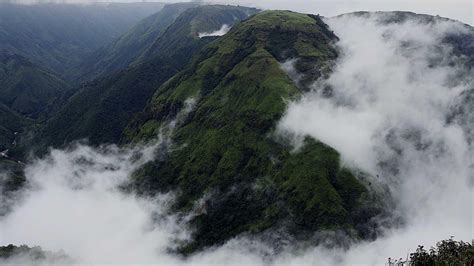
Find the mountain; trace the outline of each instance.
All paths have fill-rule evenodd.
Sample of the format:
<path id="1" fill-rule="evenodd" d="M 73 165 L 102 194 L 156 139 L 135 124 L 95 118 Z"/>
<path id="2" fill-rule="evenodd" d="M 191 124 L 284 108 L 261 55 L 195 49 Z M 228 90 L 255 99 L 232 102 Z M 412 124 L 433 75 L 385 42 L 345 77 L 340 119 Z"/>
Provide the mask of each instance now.
<path id="1" fill-rule="evenodd" d="M 71 88 L 69 84 L 53 73 L 31 62 L 27 59 L 19 55 L 9 54 L 5 53 L 0 55 L 0 102 L 17 112 L 32 118 L 38 118 L 39 116 L 47 114 L 53 103 Z"/>
<path id="2" fill-rule="evenodd" d="M 302 75 L 315 79 L 327 71 L 338 54 L 332 44 L 337 38 L 319 17 L 285 11 L 264 11 L 233 27 L 230 32 L 202 50 L 192 64 L 158 89 L 143 114 L 128 126 L 126 133 L 127 139 L 137 142 L 146 141 L 164 132 L 162 127 L 174 119 L 171 139 L 172 145 L 167 153 L 137 172 L 134 177 L 134 186 L 139 192 L 152 195 L 158 191 L 179 190 L 174 210 L 191 213 L 191 224 L 195 231 L 190 242 L 180 248 L 180 252 L 186 253 L 224 242 L 244 232 L 255 233 L 281 229 L 297 239 L 308 239 L 316 232 L 327 229 L 344 230 L 357 237 L 371 237 L 372 233 L 366 225 L 378 211 L 367 199 L 371 193 L 349 170 L 341 167 L 339 152 L 315 139 L 307 138 L 303 147 L 295 152 L 289 141 L 274 134 L 276 125 L 286 110 L 286 100 L 298 97 L 302 92 L 282 69 L 282 63 L 295 58 L 300 60 L 295 66 Z M 189 112 L 186 117 L 182 112 Z"/>
<path id="3" fill-rule="evenodd" d="M 40 247 L 37 246 L 33 247 L 29 247 L 25 245 L 18 246 L 12 245 L 6 246 L 0 246 L 0 260 L 2 260 L 6 263 L 10 265 L 27 265 L 32 264 L 36 265 L 59 264 L 72 264 L 73 260 L 62 252 L 55 252 L 45 251 Z"/>
<path id="4" fill-rule="evenodd" d="M 58 147 L 75 140 L 86 138 L 90 140 L 91 144 L 116 143 L 120 140 L 122 133 L 128 122 L 135 113 L 142 111 L 157 88 L 182 69 L 191 59 L 194 53 L 215 39 L 215 37 L 199 38 L 196 32 L 210 30 L 218 30 L 224 23 L 237 22 L 236 18 L 245 18 L 257 10 L 242 7 L 205 5 L 193 8 L 181 14 L 162 36 L 152 45 L 169 48 L 156 51 L 141 62 L 111 76 L 103 77 L 87 84 L 70 98 L 63 108 L 56 113 L 37 134 L 33 142 L 43 150 L 50 145 Z M 171 34 L 170 29 L 182 29 Z M 175 44 L 175 49 L 171 49 L 170 43 Z M 176 45 L 177 40 L 185 42 Z"/>
<path id="5" fill-rule="evenodd" d="M 153 43 L 175 20 L 179 15 L 187 9 L 198 6 L 198 3 L 179 3 L 166 5 L 162 10 L 144 19 L 121 36 L 111 43 L 101 48 L 95 52 L 86 60 L 82 63 L 77 73 L 79 80 L 91 80 L 99 76 L 109 74 L 126 68 L 148 49 Z"/>
<path id="6" fill-rule="evenodd" d="M 78 64 L 84 57 L 115 39 L 128 30 L 142 19 L 158 11 L 164 6 L 160 3 L 138 3 L 130 4 L 108 3 L 101 3 L 85 5 L 73 4 L 42 4 L 28 5 L 0 3 L 0 50 L 6 50 L 11 53 L 23 56 L 35 63 L 55 72 L 64 78 L 74 71 L 74 66 Z"/>
<path id="7" fill-rule="evenodd" d="M 158 56 L 167 56 L 174 60 L 176 60 L 181 64 L 185 64 L 197 49 L 202 46 L 198 44 L 209 38 L 200 38 L 198 34 L 217 31 L 224 25 L 231 26 L 252 15 L 258 12 L 258 9 L 238 6 L 209 5 L 204 8 L 196 8 L 187 10 L 179 17 L 176 20 L 151 46 L 142 57 L 142 59 Z"/>
<path id="8" fill-rule="evenodd" d="M 133 114 L 142 110 L 154 90 L 180 70 L 173 63 L 162 59 L 158 59 L 146 64 L 131 68 L 85 85 L 69 98 L 63 108 L 50 118 L 36 135 L 33 143 L 44 151 L 48 146 L 61 147 L 75 140 L 86 138 L 94 145 L 119 142 L 122 131 Z"/>
<path id="9" fill-rule="evenodd" d="M 387 172 L 377 173 L 380 183 L 372 185 L 369 173 L 343 165 L 340 152 L 320 139 L 308 136 L 296 143 L 291 133 L 278 131 L 277 127 L 288 110 L 288 102 L 306 97 L 314 82 L 324 80 L 345 58 L 347 50 L 335 44 L 339 38 L 319 16 L 285 11 L 264 11 L 243 7 L 187 3 L 168 5 L 159 12 L 146 18 L 121 36 L 96 51 L 77 68 L 78 57 L 59 64 L 69 67 L 61 72 L 67 79 L 84 82 L 75 90 L 48 65 L 18 50 L 10 49 L 0 56 L 0 196 L 0 217 L 13 210 L 18 190 L 28 182 L 20 157 L 30 151 L 44 154 L 50 146 L 62 148 L 77 140 L 88 139 L 92 147 L 114 142 L 124 148 L 85 149 L 87 154 L 72 155 L 56 150 L 56 158 L 39 159 L 26 172 L 46 167 L 55 177 L 71 173 L 67 193 L 80 200 L 103 192 L 85 178 L 101 176 L 126 176 L 134 170 L 130 180 L 113 191 L 121 207 L 137 195 L 119 197 L 121 193 L 136 192 L 141 200 L 156 199 L 157 195 L 172 195 L 172 199 L 152 210 L 150 216 L 157 219 L 173 214 L 173 224 L 193 233 L 183 241 L 181 231 L 168 247 L 184 256 L 237 239 L 240 246 L 239 237 L 275 248 L 264 254 L 262 261 L 273 264 L 272 256 L 289 246 L 306 258 L 308 247 L 323 244 L 319 251 L 331 250 L 335 262 L 346 263 L 345 247 L 362 239 L 371 241 L 386 232 L 381 243 L 363 242 L 350 252 L 351 259 L 360 247 L 363 252 L 378 250 L 391 241 L 392 232 L 405 234 L 403 210 L 392 208 L 392 190 L 401 197 L 419 193 L 417 188 L 431 182 L 443 186 L 456 183 L 452 190 L 466 185 L 449 176 L 439 182 L 429 176 L 435 171 L 424 172 L 418 169 L 446 160 L 448 172 L 459 166 L 464 174 L 469 172 L 468 157 L 472 151 L 474 116 L 474 89 L 471 83 L 474 59 L 474 29 L 457 25 L 456 32 L 435 40 L 423 71 L 433 70 L 429 78 L 441 73 L 441 68 L 455 66 L 446 85 L 452 94 L 461 91 L 450 103 L 446 116 L 442 115 L 440 128 L 456 125 L 448 132 L 449 141 L 431 139 L 435 130 L 413 127 L 401 128 L 399 140 L 396 123 L 384 125 L 382 135 L 367 134 L 382 141 L 370 143 L 381 149 L 374 155 L 389 156 L 386 161 L 376 159 L 377 168 L 387 168 Z M 428 256 L 422 245 L 409 256 L 427 264 L 439 261 L 451 261 L 449 254 L 471 261 L 472 246 L 467 243 L 455 243 L 452 239 L 442 242 Z M 414 21 L 431 25 L 446 19 L 406 12 L 389 12 L 378 16 L 377 26 Z M 123 162 L 141 161 L 137 149 L 123 156 L 129 145 L 151 143 L 159 142 L 155 159 L 136 170 L 129 165 L 122 168 Z M 49 256 L 68 259 L 64 254 L 49 254 L 37 247 L 0 246 L 0 259 L 30 253 L 41 262 Z M 339 101 L 336 109 L 353 104 L 336 95 L 336 90 L 322 81 L 321 99 Z M 413 53 L 420 57 L 417 42 L 402 41 L 388 48 L 403 55 Z M 398 158 L 414 162 L 414 171 L 415 187 L 403 180 L 404 165 L 397 162 Z M 341 131 L 340 141 L 354 132 L 334 124 L 315 123 L 320 127 L 329 126 L 330 132 Z M 349 81 L 372 85 L 365 69 Z M 387 42 L 396 32 L 389 28 L 379 36 Z M 372 64 L 356 61 L 349 62 L 351 70 Z M 37 175 L 33 189 L 41 190 L 42 175 Z M 422 157 L 400 157 L 413 150 Z M 357 12 L 351 15 L 372 17 L 373 13 Z M 367 38 L 368 48 L 375 48 L 374 38 Z M 64 165 L 80 166 L 69 171 L 64 171 Z M 54 181 L 44 185 L 59 188 Z M 126 157 L 110 163 L 114 156 Z M 444 104 L 434 97 L 434 105 Z M 221 257 L 226 248 L 216 250 Z M 30 202 L 36 203 L 33 190 Z M 427 173 L 427 179 L 415 179 Z M 197 261 L 201 254 L 187 261 Z M 51 201 L 43 201 L 47 209 Z M 373 50 L 364 50 L 365 57 Z M 369 160 L 375 158 L 359 153 Z M 90 50 L 81 55 L 91 55 Z M 357 97 L 355 93 L 346 98 Z"/>
<path id="10" fill-rule="evenodd" d="M 109 209 L 127 209 L 126 216 L 132 217 L 140 235 L 136 238 L 125 237 L 126 247 L 132 239 L 160 242 L 149 250 L 161 261 L 162 250 L 178 252 L 183 262 L 213 261 L 212 255 L 226 258 L 258 246 L 255 256 L 262 257 L 262 265 L 293 261 L 293 254 L 279 254 L 288 250 L 297 252 L 297 261 L 329 255 L 326 263 L 350 263 L 359 252 L 374 254 L 403 235 L 413 234 L 412 241 L 428 219 L 451 216 L 454 225 L 461 225 L 460 233 L 466 232 L 466 208 L 445 212 L 454 203 L 432 202 L 436 197 L 456 198 L 455 205 L 466 200 L 466 182 L 469 178 L 474 124 L 474 89 L 472 85 L 474 58 L 474 32 L 473 27 L 442 23 L 440 32 L 452 25 L 451 34 L 420 35 L 431 42 L 426 52 L 422 44 L 392 37 L 422 32 L 416 23 L 435 26 L 442 18 L 405 12 L 376 13 L 379 20 L 367 26 L 381 36 L 354 34 L 349 24 L 333 25 L 338 37 L 319 16 L 283 11 L 263 11 L 242 7 L 188 3 L 166 6 L 87 58 L 80 70 L 71 72 L 75 64 L 67 61 L 68 69 L 63 72 L 70 80 L 86 81 L 74 90 L 50 68 L 22 54 L 4 52 L 0 59 L 0 216 L 8 216 L 22 196 L 20 188 L 33 184 L 26 193 L 31 204 L 12 217 L 35 217 L 51 206 L 50 199 L 37 204 L 36 197 L 74 197 L 73 208 L 90 207 L 89 196 L 98 199 L 119 198 L 118 208 L 106 202 Z M 360 82 L 367 91 L 369 101 L 376 101 L 380 95 L 371 95 L 371 86 L 404 94 L 422 91 L 415 99 L 427 98 L 447 110 L 441 114 L 428 109 L 432 113 L 418 121 L 406 105 L 388 106 L 390 114 L 381 118 L 382 126 L 366 135 L 376 140 L 362 143 L 378 150 L 372 156 L 360 151 L 357 155 L 374 162 L 376 177 L 342 163 L 340 151 L 317 137 L 306 136 L 296 145 L 294 136 L 278 130 L 278 126 L 290 111 L 288 102 L 313 97 L 339 102 L 324 115 L 334 121 L 347 122 L 331 115 L 346 107 L 357 107 L 351 101 L 359 97 L 350 88 Z M 410 261 L 388 259 L 390 265 L 398 263 L 432 264 L 456 261 L 458 265 L 472 260 L 472 245 L 450 239 L 441 242 L 428 253 L 421 245 L 410 256 Z M 365 75 L 372 70 L 397 66 L 397 59 L 411 54 L 423 59 L 421 71 L 406 71 L 410 83 L 387 82 L 385 73 L 404 72 L 396 67 L 391 71 Z M 42 264 L 47 257 L 69 260 L 65 254 L 45 252 L 38 247 L 0 245 L 0 258 L 32 256 L 34 261 Z M 27 168 L 18 158 L 31 150 L 43 154 L 50 146 L 63 148 L 79 139 L 88 139 L 92 146 L 113 143 L 121 146 L 96 149 L 79 145 L 79 154 L 74 154 L 74 148 L 53 152 L 51 157 L 37 160 Z M 387 48 L 363 49 L 362 55 L 374 60 L 388 50 L 398 57 L 387 56 L 391 64 L 362 63 L 358 60 L 343 62 L 353 54 L 343 45 L 375 48 L 380 40 L 387 41 Z M 434 78 L 447 70 L 449 75 L 441 89 L 448 88 L 449 94 L 423 93 L 423 87 L 402 86 Z M 340 143 L 364 130 L 364 120 L 355 119 L 356 128 L 348 130 L 334 123 L 314 123 L 317 127 L 338 133 Z M 97 176 L 127 177 L 133 171 L 129 181 L 101 189 L 93 183 Z M 141 167 L 133 163 L 143 161 L 138 150 L 158 141 L 155 159 Z M 150 225 L 150 217 L 161 224 L 144 233 L 140 216 Z M 322 81 L 321 95 L 307 94 L 315 81 Z M 325 81 L 336 68 L 332 76 L 349 82 L 347 87 Z M 366 39 L 361 43 L 344 41 L 337 45 L 337 40 L 348 35 Z M 348 64 L 351 77 L 335 76 L 344 64 Z M 139 213 L 148 215 L 134 215 L 128 200 L 137 200 Z M 440 125 L 423 127 L 416 125 L 434 118 Z M 369 110 L 364 103 L 363 115 L 370 117 L 382 109 Z M 93 207 L 82 216 L 93 219 L 99 209 Z M 407 65 L 421 63 L 407 56 L 402 62 Z M 387 100 L 373 104 L 390 103 L 396 94 L 387 93 Z M 71 247 L 71 251 L 84 255 L 85 259 L 96 258 Z M 445 224 L 429 223 L 427 232 Z M 73 232 L 91 231 L 90 223 Z M 407 97 L 411 107 L 424 104 Z M 358 12 L 354 15 L 372 17 L 374 13 Z M 409 112 L 398 119 L 396 109 Z M 252 243 L 235 254 L 233 248 Z M 124 216 L 104 215 L 123 222 Z M 163 205 L 156 203 L 161 195 L 166 195 Z M 45 175 L 54 177 L 54 182 L 43 181 Z M 213 247 L 191 258 L 185 256 Z M 425 206 L 419 215 L 412 209 Z M 136 236 L 133 224 L 126 229 Z M 148 254 L 140 250 L 136 259 Z M 350 95 L 336 95 L 347 89 Z M 62 193 L 61 186 L 68 186 L 67 193 Z M 111 240 L 114 245 L 122 239 L 118 237 Z M 114 253 L 93 251 L 93 255 Z M 45 245 L 52 240 L 40 237 Z M 31 246 L 35 238 L 25 238 Z M 36 179 L 27 175 L 37 171 Z M 348 108 L 350 114 L 361 110 Z M 391 26 L 379 32 L 377 27 Z M 381 235 L 380 242 L 370 242 Z M 118 245 L 113 250 L 127 250 Z M 441 97 L 450 100 L 446 106 Z M 342 25 L 347 32 L 337 30 Z M 172 227 L 170 235 L 165 227 Z M 417 80 L 416 75 L 427 76 Z"/>
<path id="11" fill-rule="evenodd" d="M 224 25 L 230 26 L 255 13 L 259 10 L 252 8 L 214 5 L 208 5 L 203 9 L 194 9 L 200 4 L 196 2 L 166 5 L 161 11 L 145 19 L 115 41 L 109 45 L 97 51 L 87 60 L 83 63 L 79 72 L 79 80 L 90 80 L 96 77 L 106 75 L 124 69 L 130 65 L 135 65 L 158 56 L 165 57 L 176 56 L 171 60 L 178 60 L 181 65 L 186 64 L 196 49 L 202 46 L 197 40 L 199 33 L 216 31 Z"/>
<path id="12" fill-rule="evenodd" d="M 15 139 L 16 132 L 21 132 L 25 126 L 29 125 L 31 122 L 23 116 L 14 111 L 7 106 L 0 103 L 0 152 L 10 148 Z"/>

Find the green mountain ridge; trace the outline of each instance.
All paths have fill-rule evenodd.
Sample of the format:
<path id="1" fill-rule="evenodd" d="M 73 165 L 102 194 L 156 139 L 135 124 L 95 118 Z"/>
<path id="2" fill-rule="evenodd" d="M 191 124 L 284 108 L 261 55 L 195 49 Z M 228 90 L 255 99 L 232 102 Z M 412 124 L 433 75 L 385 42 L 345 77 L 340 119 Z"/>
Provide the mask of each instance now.
<path id="1" fill-rule="evenodd" d="M 139 21 L 161 9 L 164 5 L 160 3 L 138 3 L 122 4 L 118 3 L 82 5 L 72 4 L 59 4 L 49 3 L 29 5 L 0 3 L 0 50 L 6 50 L 11 53 L 20 55 L 37 64 L 67 79 L 71 73 L 75 71 L 75 67 L 85 56 L 111 41 L 126 31 Z"/>
<path id="2" fill-rule="evenodd" d="M 93 146 L 105 143 L 116 143 L 120 141 L 124 129 L 134 114 L 142 111 L 157 88 L 185 67 L 192 58 L 192 54 L 214 40 L 214 38 L 199 38 L 187 35 L 191 33 L 189 29 L 194 26 L 196 21 L 209 21 L 210 25 L 202 23 L 196 29 L 202 26 L 204 30 L 216 28 L 229 21 L 228 16 L 240 18 L 244 18 L 248 16 L 249 8 L 240 8 L 229 6 L 220 6 L 206 5 L 190 9 L 179 16 L 168 28 L 178 29 L 184 29 L 171 35 L 165 33 L 155 41 L 162 47 L 170 47 L 156 52 L 156 54 L 148 56 L 146 60 L 114 74 L 100 78 L 86 84 L 82 88 L 69 98 L 67 102 L 42 128 L 31 142 L 26 142 L 24 146 L 30 147 L 29 143 L 34 143 L 38 150 L 45 152 L 48 146 L 61 147 L 72 141 L 87 138 Z M 175 44 L 173 50 L 168 44 L 177 40 L 185 42 L 179 46 Z M 229 9 L 229 14 L 224 12 Z M 222 16 L 221 12 L 227 15 Z"/>
<path id="3" fill-rule="evenodd" d="M 207 38 L 200 39 L 197 35 L 201 32 L 207 32 L 219 30 L 225 24 L 231 26 L 252 15 L 258 12 L 258 9 L 238 6 L 220 5 L 207 5 L 202 8 L 195 8 L 186 10 L 181 16 L 176 19 L 176 22 L 171 25 L 166 30 L 151 46 L 141 57 L 143 59 L 158 56 L 168 56 L 173 60 L 177 60 L 180 64 L 185 64 L 201 46 L 196 44 L 204 42 L 208 42 Z"/>
<path id="4" fill-rule="evenodd" d="M 53 105 L 62 95 L 72 88 L 67 82 L 49 71 L 31 62 L 24 57 L 18 55 L 5 53 L 0 53 L 0 102 L 8 106 L 13 110 L 29 117 L 34 118 L 46 115 Z"/>
<path id="5" fill-rule="evenodd" d="M 283 138 L 275 136 L 275 127 L 286 108 L 285 100 L 300 96 L 301 91 L 281 68 L 281 63 L 297 57 L 301 63 L 295 66 L 303 75 L 318 76 L 330 67 L 337 54 L 332 44 L 337 38 L 318 17 L 286 11 L 265 11 L 250 18 L 237 25 L 227 34 L 201 51 L 190 66 L 159 88 L 141 116 L 131 123 L 125 132 L 126 138 L 137 143 L 155 137 L 164 123 L 176 116 L 190 98 L 196 101 L 195 108 L 176 130 L 172 138 L 173 146 L 167 156 L 147 165 L 135 174 L 133 185 L 137 191 L 145 194 L 171 190 L 180 190 L 174 210 L 193 213 L 196 201 L 203 201 L 200 212 L 196 212 L 190 223 L 195 231 L 190 242 L 181 247 L 180 252 L 187 253 L 224 242 L 242 233 L 258 233 L 281 228 L 300 239 L 307 239 L 317 231 L 329 229 L 343 230 L 356 238 L 370 237 L 372 233 L 366 225 L 379 210 L 367 201 L 370 193 L 349 170 L 341 168 L 339 154 L 334 149 L 313 139 L 306 139 L 306 145 L 295 153 L 292 146 Z M 310 64 L 319 71 L 309 68 Z"/>
<path id="6" fill-rule="evenodd" d="M 144 19 L 124 34 L 111 43 L 93 53 L 90 57 L 81 64 L 77 74 L 79 80 L 91 80 L 99 76 L 107 75 L 126 68 L 138 59 L 140 55 L 146 52 L 157 38 L 170 26 L 181 13 L 190 8 L 198 6 L 198 3 L 181 3 L 177 4 L 168 4 L 160 11 Z"/>

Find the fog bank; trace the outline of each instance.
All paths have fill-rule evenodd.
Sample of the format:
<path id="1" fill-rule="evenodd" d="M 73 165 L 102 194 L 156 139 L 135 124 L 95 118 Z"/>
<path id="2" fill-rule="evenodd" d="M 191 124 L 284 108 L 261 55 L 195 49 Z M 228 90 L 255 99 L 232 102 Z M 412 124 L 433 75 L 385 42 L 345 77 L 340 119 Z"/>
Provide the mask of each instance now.
<path id="1" fill-rule="evenodd" d="M 468 140 L 473 124 L 465 121 L 472 121 L 472 105 L 453 115 L 460 105 L 468 106 L 466 99 L 474 87 L 471 70 L 465 67 L 463 57 L 454 55 L 451 45 L 443 42 L 448 35 L 472 34 L 472 30 L 451 21 L 440 21 L 431 23 L 416 19 L 409 19 L 402 23 L 380 23 L 386 14 L 359 16 L 348 15 L 326 20 L 341 40 L 337 44 L 342 53 L 330 78 L 314 85 L 312 90 L 300 100 L 291 103 L 288 110 L 279 127 L 282 132 L 293 134 L 297 143 L 305 135 L 311 136 L 339 150 L 346 165 L 369 172 L 374 178 L 373 182 L 380 182 L 388 185 L 397 204 L 395 211 L 404 218 L 406 225 L 400 229 L 386 229 L 386 236 L 374 242 L 357 245 L 342 256 L 344 263 L 380 264 L 390 256 L 405 256 L 419 245 L 432 246 L 438 241 L 452 236 L 470 242 L 473 238 L 473 160 L 474 156 L 472 143 Z"/>

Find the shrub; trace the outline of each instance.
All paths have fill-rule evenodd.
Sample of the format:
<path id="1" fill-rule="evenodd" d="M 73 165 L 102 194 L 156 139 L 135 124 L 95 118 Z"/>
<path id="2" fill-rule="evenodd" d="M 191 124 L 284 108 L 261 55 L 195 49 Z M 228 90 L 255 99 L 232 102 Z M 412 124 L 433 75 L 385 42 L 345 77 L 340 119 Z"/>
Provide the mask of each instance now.
<path id="1" fill-rule="evenodd" d="M 388 265 L 392 266 L 413 265 L 419 266 L 438 265 L 467 265 L 469 266 L 474 265 L 474 249 L 471 243 L 460 241 L 456 241 L 452 238 L 447 240 L 443 240 L 437 243 L 436 247 L 432 247 L 427 251 L 424 246 L 419 245 L 414 253 L 411 253 L 408 260 L 399 259 L 399 260 L 388 259 Z"/>

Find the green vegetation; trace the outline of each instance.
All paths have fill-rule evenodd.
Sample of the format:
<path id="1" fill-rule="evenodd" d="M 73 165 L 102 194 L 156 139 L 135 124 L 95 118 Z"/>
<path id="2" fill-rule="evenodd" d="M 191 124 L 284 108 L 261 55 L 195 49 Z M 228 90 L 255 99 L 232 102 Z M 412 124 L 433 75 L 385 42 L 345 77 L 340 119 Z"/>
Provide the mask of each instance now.
<path id="1" fill-rule="evenodd" d="M 0 2 L 0 152 L 6 149 L 16 149 L 14 142 L 31 139 L 31 131 L 58 109 L 72 93 L 74 85 L 70 82 L 71 74 L 77 72 L 76 65 L 91 53 L 120 35 L 141 19 L 161 9 L 164 4 L 158 3 L 70 5 L 66 4 L 51 4 L 23 5 Z M 25 150 L 32 143 L 24 143 Z"/>
<path id="2" fill-rule="evenodd" d="M 11 147 L 12 143 L 15 139 L 15 132 L 19 132 L 23 130 L 23 128 L 30 124 L 31 122 L 20 114 L 19 114 L 3 104 L 0 103 L 0 152 Z"/>
<path id="3" fill-rule="evenodd" d="M 141 60 L 156 56 L 168 56 L 174 61 L 184 65 L 188 63 L 190 58 L 194 56 L 195 52 L 208 43 L 214 38 L 199 38 L 197 33 L 219 30 L 224 23 L 231 26 L 246 18 L 250 15 L 254 14 L 259 11 L 253 8 L 219 5 L 207 5 L 199 7 L 188 9 L 182 13 L 170 27 L 151 45 L 150 49 L 141 56 Z"/>
<path id="4" fill-rule="evenodd" d="M 232 25 L 252 14 L 257 13 L 256 9 L 241 7 L 210 5 L 199 7 L 200 3 L 179 3 L 166 5 L 161 11 L 143 20 L 115 41 L 93 53 L 88 59 L 81 63 L 77 76 L 80 80 L 91 80 L 96 77 L 113 73 L 132 65 L 136 65 L 155 57 L 169 57 L 180 64 L 186 64 L 198 49 L 209 42 L 209 40 L 200 40 L 196 37 L 198 32 L 210 31 L 218 29 L 224 24 Z"/>
<path id="5" fill-rule="evenodd" d="M 2 259 L 15 259 L 11 262 L 15 263 L 28 264 L 34 263 L 32 264 L 36 265 L 36 263 L 42 264 L 45 263 L 49 264 L 54 263 L 66 263 L 68 264 L 72 262 L 70 258 L 62 252 L 51 252 L 42 250 L 42 248 L 38 246 L 33 247 L 29 247 L 25 245 L 17 246 L 11 244 L 6 246 L 0 246 L 0 263 Z"/>
<path id="6" fill-rule="evenodd" d="M 436 247 L 431 247 L 429 251 L 424 248 L 424 246 L 419 246 L 415 252 L 410 254 L 410 257 L 407 261 L 402 258 L 396 260 L 389 258 L 388 261 L 388 265 L 393 266 L 413 265 L 416 266 L 429 266 L 454 265 L 467 266 L 474 265 L 474 248 L 472 244 L 461 241 L 456 241 L 451 238 L 451 239 L 438 242 Z"/>
<path id="7" fill-rule="evenodd" d="M 141 21 L 113 42 L 96 51 L 83 62 L 82 62 L 76 75 L 79 80 L 91 80 L 99 76 L 107 75 L 126 68 L 132 63 L 138 60 L 139 57 L 147 51 L 157 38 L 161 36 L 164 32 L 175 20 L 181 13 L 190 8 L 198 6 L 198 3 L 179 3 L 166 5 L 163 9 Z"/>
<path id="8" fill-rule="evenodd" d="M 0 191 L 4 193 L 20 189 L 26 180 L 24 174 L 23 164 L 20 163 L 10 158 L 0 158 L 0 173 L 5 176 L 5 178 L 0 179 Z"/>
<path id="9" fill-rule="evenodd" d="M 210 25 L 199 23 L 207 26 L 201 30 L 212 28 L 216 29 L 231 19 L 236 22 L 241 18 L 245 18 L 250 9 L 228 6 L 214 6 L 200 6 L 184 12 L 152 46 L 151 51 L 157 46 L 161 48 L 155 54 L 149 55 L 146 61 L 132 66 L 120 72 L 101 78 L 89 83 L 70 97 L 62 109 L 57 112 L 35 136 L 31 142 L 26 142 L 22 147 L 34 148 L 41 152 L 45 152 L 48 146 L 60 147 L 75 140 L 86 138 L 94 145 L 119 142 L 125 127 L 135 114 L 143 110 L 157 88 L 186 66 L 194 53 L 213 40 L 212 38 L 204 38 L 200 39 L 190 35 L 190 28 L 198 21 L 209 21 Z M 184 42 L 179 45 L 174 42 Z"/>
<path id="10" fill-rule="evenodd" d="M 45 152 L 49 146 L 61 147 L 75 140 L 87 138 L 91 144 L 145 142 L 156 137 L 161 127 L 178 115 L 190 98 L 194 99 L 195 107 L 174 129 L 171 148 L 134 173 L 130 187 L 143 195 L 154 195 L 158 192 L 177 191 L 178 195 L 171 211 L 190 216 L 190 226 L 194 229 L 192 238 L 179 246 L 178 252 L 189 254 L 213 245 L 218 245 L 242 233 L 255 234 L 284 230 L 286 240 L 314 240 L 313 235 L 325 230 L 338 230 L 355 239 L 373 238 L 377 232 L 372 219 L 386 208 L 371 188 L 364 185 L 351 170 L 342 166 L 339 153 L 331 147 L 308 136 L 297 150 L 287 138 L 274 131 L 286 109 L 286 101 L 298 98 L 315 81 L 329 74 L 338 54 L 333 45 L 337 38 L 318 16 L 301 14 L 288 11 L 259 11 L 252 8 L 217 5 L 200 6 L 195 3 L 170 5 L 126 31 L 143 14 L 151 15 L 161 4 L 137 4 L 137 12 L 130 12 L 119 4 L 108 4 L 109 11 L 100 10 L 92 15 L 87 12 L 57 17 L 57 12 L 69 9 L 62 5 L 46 5 L 39 7 L 34 19 L 28 18 L 28 6 L 4 5 L 0 10 L 0 49 L 4 49 L 0 58 L 0 152 L 9 148 L 9 156 L 20 157 L 26 151 Z M 473 249 L 470 243 L 445 240 L 427 252 L 421 245 L 406 261 L 389 259 L 389 264 L 406 263 L 417 265 L 473 265 Z M 19 160 L 2 154 L 0 163 L 0 185 L 0 200 L 6 200 L 25 184 L 24 165 Z M 38 259 L 45 259 L 47 254 L 38 247 L 10 246 L 0 247 L 0 259 L 26 253 Z M 472 38 L 452 36 L 443 41 L 458 43 L 463 56 L 472 50 Z M 224 23 L 234 27 L 222 37 L 199 37 L 199 33 L 218 30 Z M 291 76 L 282 69 L 282 64 L 290 60 L 294 64 L 298 77 Z M 400 22 L 413 15 L 408 13 L 394 13 L 386 23 Z M 66 81 L 87 81 L 73 90 Z M 7 211 L 8 205 L 1 203 L 0 215 Z M 102 46 L 125 31 L 123 35 L 108 45 Z M 473 57 L 462 57 L 468 63 L 474 61 Z"/>
<path id="11" fill-rule="evenodd" d="M 35 136 L 33 142 L 38 151 L 44 152 L 48 146 L 60 147 L 72 141 L 88 137 L 92 145 L 118 142 L 124 127 L 134 114 L 142 109 L 157 87 L 174 75 L 178 71 L 179 67 L 168 61 L 161 59 L 157 59 L 136 67 L 130 68 L 125 71 L 100 79 L 86 85 L 68 99 L 67 103 L 57 112 Z"/>
<path id="12" fill-rule="evenodd" d="M 46 3 L 37 5 L 23 5 L 4 3 L 0 3 L 0 50 L 5 50 L 11 53 L 23 56 L 34 63 L 54 72 L 67 80 L 77 71 L 76 66 L 89 54 L 110 42 L 125 32 L 142 19 L 158 11 L 163 7 L 163 3 L 103 4 L 79 5 Z"/>
<path id="13" fill-rule="evenodd" d="M 274 135 L 276 124 L 286 110 L 285 100 L 300 96 L 301 91 L 281 68 L 280 63 L 296 57 L 303 63 L 297 67 L 308 80 L 318 78 L 323 69 L 328 69 L 338 54 L 330 44 L 337 38 L 318 17 L 284 11 L 266 11 L 256 15 L 236 26 L 225 36 L 210 44 L 198 54 L 192 64 L 158 89 L 145 111 L 131 123 L 125 132 L 127 140 L 142 141 L 155 137 L 158 127 L 164 122 L 176 116 L 188 98 L 196 98 L 196 108 L 177 129 L 173 137 L 174 145 L 166 158 L 161 158 L 139 170 L 134 177 L 134 186 L 139 192 L 147 194 L 176 188 L 180 192 L 174 210 L 196 213 L 190 224 L 196 229 L 192 241 L 181 247 L 180 252 L 189 253 L 211 245 L 219 244 L 243 232 L 257 233 L 282 226 L 298 238 L 309 239 L 315 230 L 341 229 L 356 237 L 364 237 L 362 233 L 353 231 L 377 213 L 376 209 L 370 212 L 363 209 L 371 205 L 366 202 L 368 191 L 348 170 L 341 168 L 339 155 L 333 148 L 312 139 L 306 139 L 304 147 L 297 151 Z M 206 194 L 210 198 L 199 207 L 200 211 L 194 212 L 196 200 L 206 198 Z M 361 218 L 359 214 L 364 212 L 369 215 Z M 314 68 L 304 68 L 311 63 Z"/>
<path id="14" fill-rule="evenodd" d="M 0 55 L 0 85 L 0 102 L 6 105 L 17 112 L 32 118 L 38 118 L 47 114 L 54 104 L 70 87 L 66 82 L 52 73 L 32 63 L 22 56 L 4 53 Z"/>

